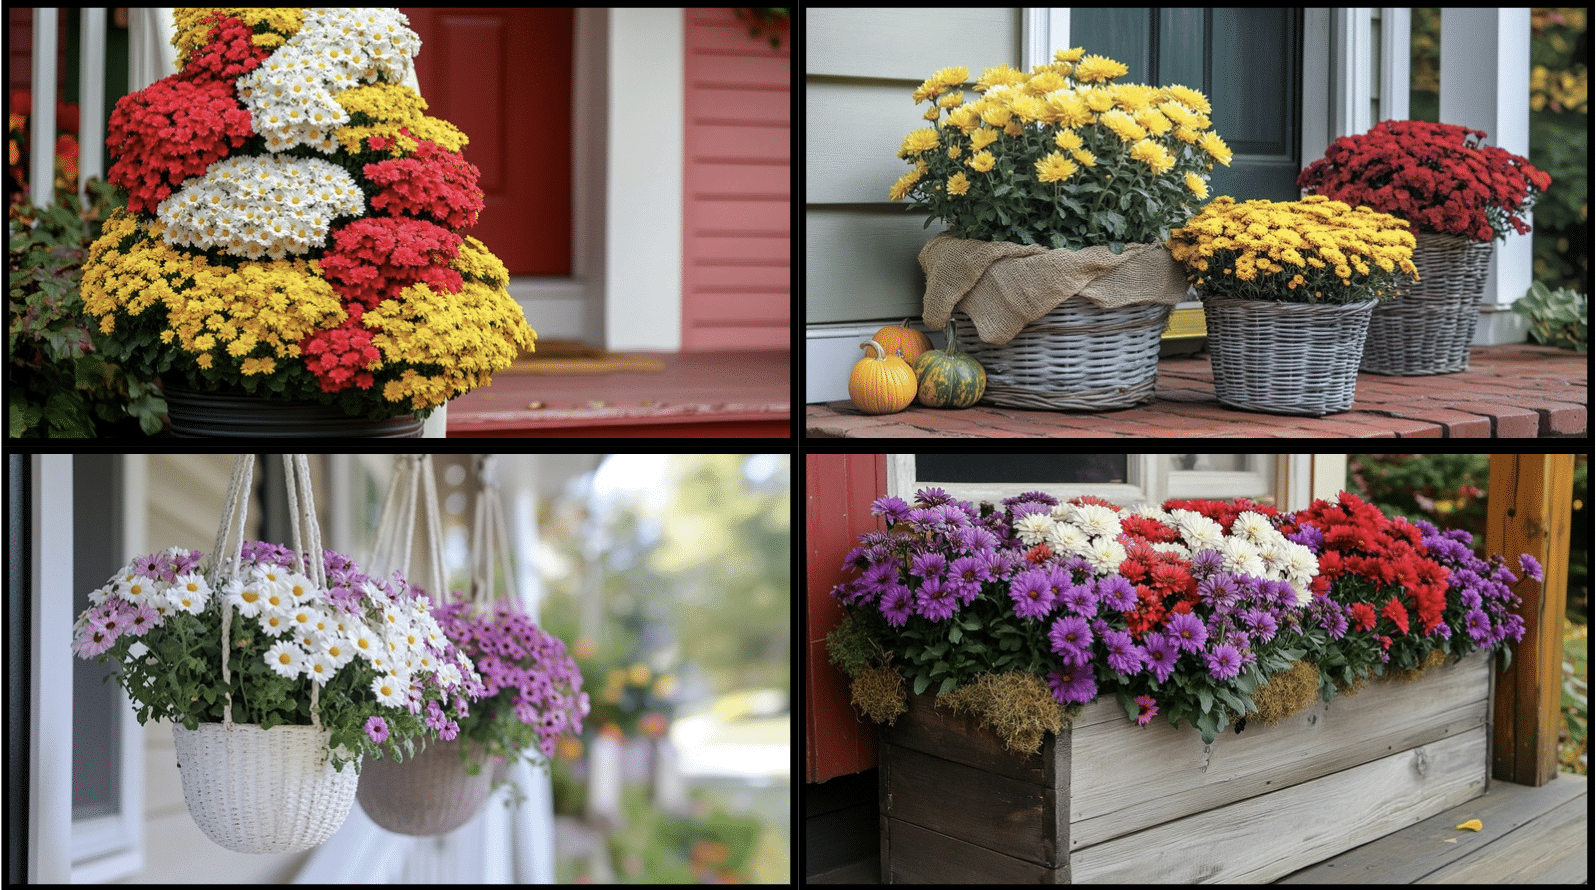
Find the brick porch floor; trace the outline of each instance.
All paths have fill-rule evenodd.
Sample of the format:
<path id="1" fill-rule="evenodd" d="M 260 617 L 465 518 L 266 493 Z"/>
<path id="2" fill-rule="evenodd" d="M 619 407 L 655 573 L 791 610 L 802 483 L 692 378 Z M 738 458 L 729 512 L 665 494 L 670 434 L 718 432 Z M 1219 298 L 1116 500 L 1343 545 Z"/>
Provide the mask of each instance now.
<path id="1" fill-rule="evenodd" d="M 1350 411 L 1321 418 L 1266 415 L 1227 408 L 1216 401 L 1208 355 L 1161 360 L 1155 400 L 1135 408 L 1097 413 L 1054 412 L 979 405 L 966 410 L 936 410 L 916 406 L 895 415 L 863 415 L 848 400 L 807 406 L 806 437 L 873 437 L 1110 438 L 1273 437 L 1296 438 L 1341 437 L 1517 438 L 1589 437 L 1588 356 L 1544 346 L 1517 344 L 1473 348 L 1468 372 L 1418 377 L 1358 376 L 1355 402 Z"/>

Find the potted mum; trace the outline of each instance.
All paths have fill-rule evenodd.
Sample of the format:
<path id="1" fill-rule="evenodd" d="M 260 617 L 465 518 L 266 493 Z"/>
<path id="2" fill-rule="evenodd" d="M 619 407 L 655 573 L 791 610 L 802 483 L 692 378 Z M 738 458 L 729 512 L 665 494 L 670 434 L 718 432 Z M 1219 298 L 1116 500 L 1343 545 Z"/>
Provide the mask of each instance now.
<path id="1" fill-rule="evenodd" d="M 1405 220 L 1315 195 L 1293 202 L 1249 201 L 1240 203 L 1221 195 L 1171 235 L 1170 250 L 1203 300 L 1217 396 L 1221 403 L 1244 409 L 1277 413 L 1320 415 L 1344 411 L 1351 406 L 1370 314 L 1379 301 L 1396 298 L 1400 279 L 1417 275 L 1411 258 L 1414 241 Z"/>
<path id="2" fill-rule="evenodd" d="M 318 845 L 339 828 L 353 802 L 361 757 L 407 757 L 420 739 L 453 737 L 467 700 L 483 693 L 472 664 L 441 633 L 419 596 L 400 578 L 367 577 L 352 560 L 325 550 L 325 583 L 317 584 L 287 546 L 245 541 L 237 563 L 177 548 L 135 559 L 89 596 L 92 604 L 75 622 L 73 650 L 80 657 L 120 662 L 117 679 L 136 704 L 141 724 L 152 717 L 171 720 L 190 813 L 212 841 L 237 852 L 292 852 Z"/>
<path id="3" fill-rule="evenodd" d="M 1208 194 L 1207 178 L 1214 162 L 1229 165 L 1231 151 L 1211 128 L 1209 101 L 1198 91 L 1178 85 L 1159 87 L 1112 83 L 1128 71 L 1123 64 L 1073 48 L 1027 74 L 1002 66 L 987 69 L 973 87 L 980 97 L 964 101 L 967 68 L 944 68 L 915 91 L 915 102 L 930 101 L 929 127 L 908 134 L 898 155 L 913 167 L 889 189 L 892 200 L 914 199 L 914 207 L 948 224 L 919 254 L 927 279 L 923 321 L 934 329 L 944 328 L 955 309 L 970 318 L 981 340 L 966 347 L 987 371 L 986 399 L 999 404 L 1051 408 L 1094 409 L 1127 407 L 1152 398 L 1160 337 L 1171 307 L 1185 297 L 1186 288 L 1163 242 Z"/>
<path id="4" fill-rule="evenodd" d="M 1414 260 L 1421 278 L 1396 301 L 1375 310 L 1361 367 L 1370 372 L 1395 375 L 1450 373 L 1465 370 L 1494 239 L 1506 239 L 1508 232 L 1530 233 L 1525 216 L 1539 195 L 1550 187 L 1550 177 L 1517 155 L 1484 143 L 1485 132 L 1455 125 L 1421 121 L 1382 121 L 1363 134 L 1340 137 L 1298 176 L 1299 188 L 1353 205 L 1363 205 L 1410 221 L 1417 239 Z"/>
<path id="5" fill-rule="evenodd" d="M 451 124 L 426 115 L 422 97 L 403 84 L 420 41 L 395 10 L 193 9 L 175 11 L 180 72 L 118 101 L 108 127 L 109 180 L 128 192 L 128 210 L 108 220 L 84 267 L 83 297 L 123 367 L 163 382 L 175 435 L 265 435 L 419 436 L 421 419 L 448 399 L 485 384 L 536 336 L 507 292 L 507 270 L 481 243 L 456 231 L 474 223 L 483 205 L 477 170 L 460 156 L 467 137 Z"/>
<path id="6" fill-rule="evenodd" d="M 1128 510 L 1088 497 L 1064 502 L 1038 491 L 979 507 L 927 488 L 910 503 L 889 496 L 874 503 L 888 528 L 865 534 L 844 565 L 859 574 L 834 589 L 848 616 L 827 639 L 833 662 L 853 677 L 854 702 L 881 727 L 882 880 L 970 882 L 1270 880 L 1484 792 L 1489 669 L 1481 654 L 1446 665 L 1435 663 L 1520 636 L 1509 572 L 1465 553 L 1464 536 L 1406 524 L 1346 495 L 1293 515 L 1251 502 L 1176 501 Z M 1255 852 L 1219 848 L 1225 825 L 1268 823 L 1273 842 Z M 1348 677 L 1404 678 L 1337 697 Z M 1412 615 L 1413 649 L 1397 639 L 1400 615 Z M 1367 812 L 1381 812 L 1386 823 L 1371 826 Z"/>
<path id="7" fill-rule="evenodd" d="M 459 735 L 431 743 L 415 759 L 398 765 L 372 764 L 358 794 L 363 809 L 376 822 L 389 830 L 412 835 L 437 835 L 460 827 L 477 813 L 495 783 L 504 776 L 508 761 L 521 758 L 546 764 L 562 735 L 579 733 L 590 704 L 580 673 L 562 641 L 543 631 L 535 620 L 510 603 L 478 604 L 457 593 L 455 601 L 435 607 L 431 613 L 446 639 L 474 662 L 482 680 L 481 696 L 459 720 Z"/>

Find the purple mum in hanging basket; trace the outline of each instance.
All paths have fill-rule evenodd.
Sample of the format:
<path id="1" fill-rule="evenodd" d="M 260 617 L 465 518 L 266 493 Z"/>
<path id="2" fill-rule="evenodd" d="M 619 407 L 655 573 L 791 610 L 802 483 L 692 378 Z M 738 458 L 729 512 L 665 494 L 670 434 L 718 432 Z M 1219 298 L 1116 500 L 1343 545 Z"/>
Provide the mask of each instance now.
<path id="1" fill-rule="evenodd" d="M 445 634 L 475 662 L 485 689 L 485 697 L 474 705 L 470 716 L 461 720 L 461 733 L 483 744 L 490 755 L 512 758 L 524 755 L 544 764 L 553 754 L 560 735 L 579 733 L 590 708 L 589 694 L 582 690 L 582 677 L 564 642 L 543 630 L 533 618 L 503 600 L 486 607 L 459 601 L 435 608 L 433 614 Z"/>

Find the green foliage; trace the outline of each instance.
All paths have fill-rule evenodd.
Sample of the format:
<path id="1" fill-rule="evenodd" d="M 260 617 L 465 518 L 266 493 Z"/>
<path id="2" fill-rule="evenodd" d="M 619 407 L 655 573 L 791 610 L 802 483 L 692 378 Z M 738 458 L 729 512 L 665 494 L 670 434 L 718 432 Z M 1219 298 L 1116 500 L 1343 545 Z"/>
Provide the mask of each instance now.
<path id="1" fill-rule="evenodd" d="M 101 224 L 114 205 L 114 192 L 105 184 L 94 180 L 88 187 L 94 202 L 88 211 L 78 211 L 76 196 L 62 194 L 60 203 L 40 211 L 36 216 L 12 215 L 8 251 L 8 361 L 6 394 L 9 437 L 92 437 L 102 435 L 153 435 L 162 429 L 165 404 L 150 379 L 126 374 L 120 366 L 106 359 L 107 339 L 84 313 L 79 288 L 86 246 L 98 236 Z"/>
<path id="2" fill-rule="evenodd" d="M 1530 321 L 1530 336 L 1537 342 L 1580 352 L 1588 352 L 1588 321 L 1589 305 L 1587 295 L 1565 288 L 1553 291 L 1537 280 L 1524 296 L 1513 303 L 1512 310 Z"/>

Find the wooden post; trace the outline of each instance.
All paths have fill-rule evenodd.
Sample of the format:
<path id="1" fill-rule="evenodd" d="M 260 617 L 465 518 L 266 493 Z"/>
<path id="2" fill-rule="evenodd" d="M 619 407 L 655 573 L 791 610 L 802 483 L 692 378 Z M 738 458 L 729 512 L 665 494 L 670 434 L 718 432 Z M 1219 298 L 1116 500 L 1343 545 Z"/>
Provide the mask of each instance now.
<path id="1" fill-rule="evenodd" d="M 1526 636 L 1515 647 L 1510 669 L 1498 679 L 1495 695 L 1492 769 L 1494 778 L 1532 786 L 1542 785 L 1555 776 L 1557 732 L 1561 695 L 1563 627 L 1566 599 L 1574 455 L 1500 454 L 1491 456 L 1486 552 L 1502 554 L 1517 575 L 1517 554 L 1526 553 L 1537 559 L 1546 570 L 1543 583 L 1524 578 L 1514 589 L 1521 598 Z"/>

